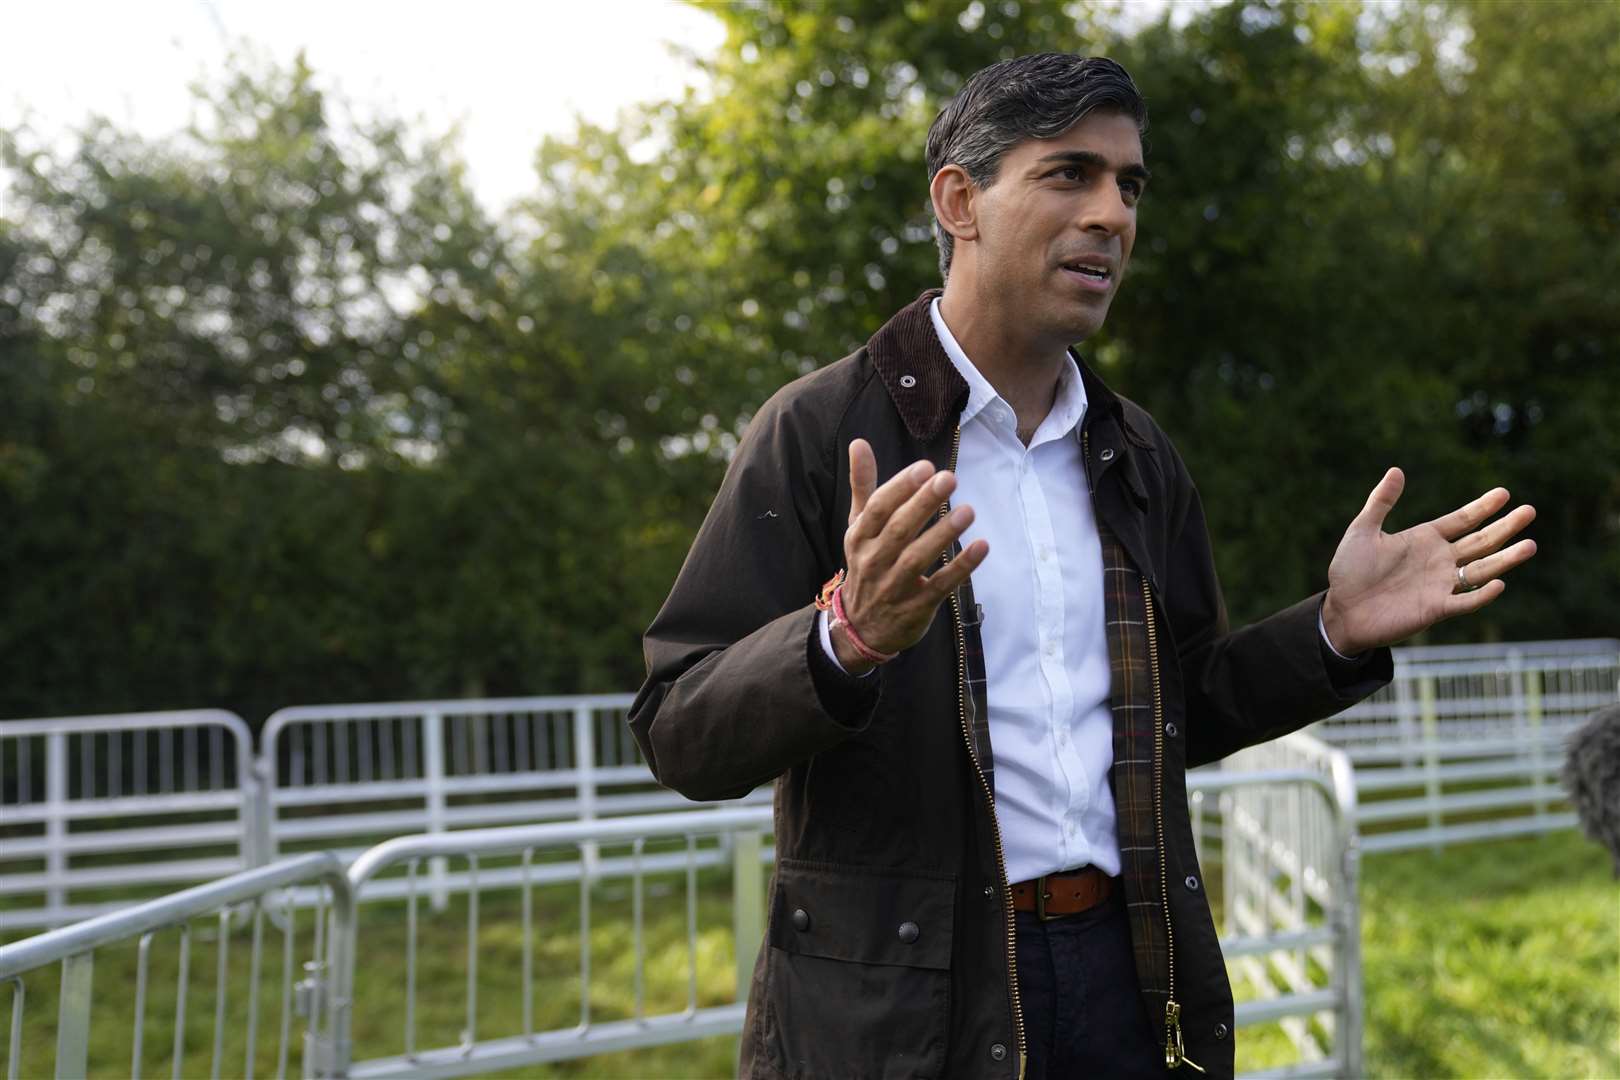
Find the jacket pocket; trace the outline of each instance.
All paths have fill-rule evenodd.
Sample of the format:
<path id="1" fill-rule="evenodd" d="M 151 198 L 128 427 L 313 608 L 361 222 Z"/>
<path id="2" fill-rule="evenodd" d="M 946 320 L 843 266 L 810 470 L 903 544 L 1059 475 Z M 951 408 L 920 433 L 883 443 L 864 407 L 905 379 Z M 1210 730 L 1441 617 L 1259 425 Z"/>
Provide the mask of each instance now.
<path id="1" fill-rule="evenodd" d="M 952 876 L 911 874 L 783 860 L 778 863 L 767 939 L 771 950 L 765 988 L 765 1042 L 778 1068 L 789 1077 L 852 1077 L 905 1078 L 940 1075 L 946 1060 L 956 884 Z"/>

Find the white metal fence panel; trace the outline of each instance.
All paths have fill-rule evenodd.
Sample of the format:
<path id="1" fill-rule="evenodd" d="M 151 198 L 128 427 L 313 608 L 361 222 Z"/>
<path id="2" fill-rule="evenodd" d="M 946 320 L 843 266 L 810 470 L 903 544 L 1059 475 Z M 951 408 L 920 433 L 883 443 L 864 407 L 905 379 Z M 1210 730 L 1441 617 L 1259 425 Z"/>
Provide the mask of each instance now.
<path id="1" fill-rule="evenodd" d="M 1361 1012 L 1359 930 L 1338 929 L 1343 942 L 1338 948 L 1324 931 L 1340 923 L 1359 928 L 1357 794 L 1353 770 L 1346 754 L 1302 732 L 1232 754 L 1215 774 L 1239 778 L 1283 769 L 1315 776 L 1335 797 L 1325 801 L 1304 785 L 1243 785 L 1221 794 L 1216 813 L 1221 823 L 1222 934 L 1233 974 L 1257 994 L 1249 1009 L 1266 1009 L 1269 1002 L 1330 991 L 1342 995 L 1343 1009 L 1313 1016 L 1296 1014 L 1280 1018 L 1281 1027 L 1299 1052 L 1303 1065 L 1329 1067 L 1333 1075 L 1356 1076 L 1359 1072 Z M 1244 940 L 1289 944 L 1261 954 L 1237 945 Z"/>
<path id="2" fill-rule="evenodd" d="M 1600 639 L 1588 641 L 1511 643 L 1502 645 L 1402 648 L 1394 650 L 1395 669 L 1392 684 L 1310 729 L 1319 739 L 1348 750 L 1356 762 L 1364 749 L 1428 742 L 1566 734 L 1596 710 L 1620 699 L 1620 640 Z"/>
<path id="3" fill-rule="evenodd" d="M 126 1059 L 94 1061 L 98 1072 L 117 1072 L 128 1062 L 128 1075 L 138 1077 L 167 1051 L 172 1076 L 201 1075 L 186 1059 L 193 940 L 214 946 L 210 1075 L 255 1076 L 261 1063 L 260 1033 L 275 1033 L 274 1075 L 283 1078 L 301 1055 L 306 1069 L 328 1058 L 332 1030 L 344 1029 L 348 1000 L 318 993 L 328 966 L 344 966 L 347 940 L 325 934 L 326 903 L 317 907 L 302 945 L 296 939 L 297 917 L 285 901 L 288 887 L 318 882 L 338 922 L 352 905 L 341 863 L 329 854 L 310 854 L 248 871 L 0 947 L 0 984 L 12 988 L 6 1075 L 82 1077 L 89 1073 L 91 1041 L 107 1046 L 108 1014 L 132 999 Z M 116 975 L 124 973 L 111 956 L 114 947 L 136 943 L 134 987 L 103 974 L 99 1008 L 94 990 L 98 954 Z M 52 1018 L 47 1005 L 30 1010 L 28 986 L 46 982 L 52 965 L 60 965 L 58 1007 Z M 154 956 L 167 949 L 171 938 L 176 955 L 173 991 L 153 980 Z M 157 1045 L 147 1044 L 148 1015 L 156 1016 L 156 1004 L 172 1016 L 172 1035 Z M 261 1028 L 263 989 L 268 981 L 280 1008 L 269 1019 L 275 1026 Z M 247 936 L 247 968 L 230 964 L 233 939 Z M 240 1068 L 226 1053 L 227 1032 L 242 1032 Z M 267 916 L 282 946 L 267 953 L 265 944 Z M 54 1066 L 46 1068 L 39 1059 L 48 1057 L 54 1027 Z"/>
<path id="4" fill-rule="evenodd" d="M 1567 737 L 1598 709 L 1620 700 L 1620 639 L 1395 649 L 1396 671 L 1391 685 L 1359 704 L 1307 730 L 1348 753 L 1356 769 L 1364 850 L 1371 852 L 1496 838 L 1572 827 L 1576 823 L 1557 780 Z"/>
<path id="5" fill-rule="evenodd" d="M 253 824 L 256 807 L 250 731 L 239 716 L 219 710 L 176 711 L 0 721 L 0 905 L 0 932 L 58 925 L 127 903 L 130 887 L 209 881 L 258 863 Z"/>
<path id="6" fill-rule="evenodd" d="M 279 710 L 266 721 L 257 768 L 263 793 L 261 846 L 270 855 L 314 847 L 331 848 L 347 860 L 387 837 L 419 832 L 436 833 L 477 827 L 562 820 L 594 821 L 598 818 L 674 810 L 692 805 L 655 782 L 629 731 L 625 718 L 633 694 L 307 706 Z M 466 875 L 451 875 L 443 858 L 435 858 L 429 868 L 429 888 L 436 908 L 442 908 L 449 891 L 467 888 Z M 374 896 L 398 895 L 399 883 L 391 882 L 371 891 Z M 594 848 L 583 850 L 588 873 L 596 874 Z M 750 798 L 754 804 L 770 799 L 767 787 Z"/>

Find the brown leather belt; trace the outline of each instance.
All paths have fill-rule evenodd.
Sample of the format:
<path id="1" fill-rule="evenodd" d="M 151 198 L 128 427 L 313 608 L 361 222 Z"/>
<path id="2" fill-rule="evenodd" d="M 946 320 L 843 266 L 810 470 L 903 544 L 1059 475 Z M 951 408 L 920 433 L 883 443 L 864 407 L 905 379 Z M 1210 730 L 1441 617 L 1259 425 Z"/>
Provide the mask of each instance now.
<path id="1" fill-rule="evenodd" d="M 1015 911 L 1032 912 L 1044 920 L 1081 913 L 1097 906 L 1112 896 L 1118 881 L 1093 865 L 1076 870 L 1048 875 L 1011 885 Z"/>

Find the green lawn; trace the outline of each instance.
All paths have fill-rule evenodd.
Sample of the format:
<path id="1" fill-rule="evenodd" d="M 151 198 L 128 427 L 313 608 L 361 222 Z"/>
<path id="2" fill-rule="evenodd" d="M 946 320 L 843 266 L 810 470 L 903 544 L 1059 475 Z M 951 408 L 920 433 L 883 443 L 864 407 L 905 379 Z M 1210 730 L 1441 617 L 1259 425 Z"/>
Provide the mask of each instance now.
<path id="1" fill-rule="evenodd" d="M 1620 893 L 1601 851 L 1572 832 L 1545 837 L 1367 858 L 1363 875 L 1363 944 L 1366 997 L 1365 1068 L 1378 1077 L 1620 1077 Z M 399 1053 L 403 1046 L 407 926 L 403 903 L 363 905 L 354 1029 L 357 1059 Z M 455 1044 L 465 1023 L 466 911 L 464 898 L 440 915 L 419 909 L 417 1044 L 423 1048 Z M 518 899 L 510 891 L 482 897 L 476 1034 L 482 1038 L 522 1032 L 522 945 Z M 534 1026 L 539 1031 L 578 1021 L 578 905 L 575 887 L 535 890 L 536 924 Z M 634 978 L 627 892 L 623 882 L 610 882 L 593 892 L 592 1016 L 605 1020 L 631 1016 Z M 651 878 L 646 908 L 648 1012 L 683 1007 L 688 987 L 684 877 Z M 699 1077 L 729 1075 L 735 1061 L 736 1039 L 716 1039 L 512 1071 L 506 1076 Z M 136 950 L 124 946 L 97 953 L 90 1075 L 128 1076 L 130 1069 Z M 699 1003 L 724 1003 L 733 992 L 729 876 L 714 870 L 700 876 L 697 947 Z M 183 1074 L 208 1075 L 214 1035 L 217 922 L 193 924 Z M 145 1076 L 170 1074 L 178 935 L 170 931 L 154 940 L 142 1059 Z M 222 1075 L 241 1076 L 246 1048 L 248 927 L 235 929 L 228 952 Z M 31 977 L 24 1015 L 22 1077 L 49 1074 L 57 982 L 54 971 Z M 267 1076 L 276 1066 L 282 938 L 267 927 L 255 1072 Z M 1276 1029 L 1243 1030 L 1238 1039 L 1238 1068 L 1258 1068 L 1290 1060 L 1292 1050 Z M 307 913 L 297 927 L 300 956 L 312 927 Z M 296 1075 L 301 1057 L 294 1044 L 288 1067 Z"/>

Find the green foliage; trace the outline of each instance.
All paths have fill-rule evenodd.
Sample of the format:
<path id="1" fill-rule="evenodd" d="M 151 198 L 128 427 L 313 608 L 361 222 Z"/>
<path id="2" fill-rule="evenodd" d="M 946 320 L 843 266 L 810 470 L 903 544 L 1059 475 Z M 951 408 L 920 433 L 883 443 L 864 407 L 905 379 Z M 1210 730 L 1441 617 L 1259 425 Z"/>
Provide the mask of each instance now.
<path id="1" fill-rule="evenodd" d="M 1385 465 L 1405 466 L 1410 482 L 1396 525 L 1431 516 L 1498 482 L 1539 507 L 1540 555 L 1485 614 L 1434 631 L 1435 640 L 1613 634 L 1620 595 L 1620 264 L 1620 6 L 1588 3 L 1375 5 L 1236 2 L 1128 26 L 1104 3 L 851 2 L 716 7 L 728 37 L 705 66 L 709 87 L 540 147 L 534 195 L 496 221 L 469 194 L 453 133 L 430 137 L 395 119 L 352 119 L 301 61 L 285 71 L 250 62 L 201 98 L 196 129 L 156 144 L 94 122 L 71 153 L 45 151 L 26 129 L 0 133 L 0 591 L 0 716 L 220 704 L 251 717 L 292 701 L 630 689 L 640 680 L 639 643 L 752 411 L 784 381 L 847 353 L 937 276 L 921 150 L 928 121 L 969 74 L 1000 57 L 1049 48 L 1113 54 L 1131 69 L 1150 101 L 1149 160 L 1155 174 L 1129 279 L 1104 333 L 1084 348 L 1111 384 L 1153 410 L 1187 456 L 1205 498 L 1234 619 L 1249 620 L 1320 587 L 1336 539 Z"/>

